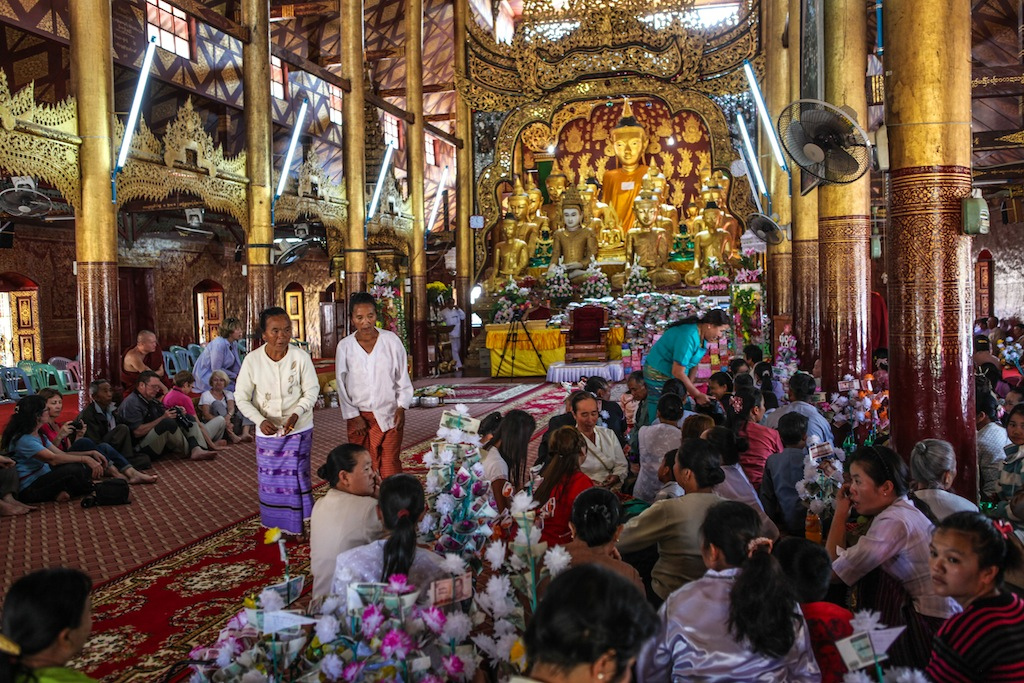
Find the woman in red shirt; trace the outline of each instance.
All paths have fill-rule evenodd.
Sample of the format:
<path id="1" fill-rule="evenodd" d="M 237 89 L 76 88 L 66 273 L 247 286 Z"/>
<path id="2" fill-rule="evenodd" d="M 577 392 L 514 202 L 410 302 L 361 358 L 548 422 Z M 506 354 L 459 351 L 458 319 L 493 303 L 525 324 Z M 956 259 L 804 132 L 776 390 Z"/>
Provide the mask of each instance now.
<path id="1" fill-rule="evenodd" d="M 574 501 L 581 492 L 592 487 L 593 483 L 580 469 L 580 465 L 586 458 L 586 443 L 583 436 L 575 427 L 567 426 L 558 429 L 549 436 L 549 460 L 542 473 L 543 480 L 534 497 L 543 506 L 549 501 L 554 501 L 554 510 L 546 514 L 541 539 L 550 546 L 568 544 L 572 539 L 569 524 Z"/>
<path id="2" fill-rule="evenodd" d="M 769 456 L 782 451 L 783 447 L 780 436 L 776 430 L 759 424 L 764 415 L 764 400 L 761 392 L 751 388 L 744 388 L 737 391 L 727 402 L 726 411 L 729 426 L 737 436 L 746 439 L 748 446 L 747 450 L 740 453 L 740 465 L 755 490 L 759 490 L 763 475 L 765 464 Z"/>

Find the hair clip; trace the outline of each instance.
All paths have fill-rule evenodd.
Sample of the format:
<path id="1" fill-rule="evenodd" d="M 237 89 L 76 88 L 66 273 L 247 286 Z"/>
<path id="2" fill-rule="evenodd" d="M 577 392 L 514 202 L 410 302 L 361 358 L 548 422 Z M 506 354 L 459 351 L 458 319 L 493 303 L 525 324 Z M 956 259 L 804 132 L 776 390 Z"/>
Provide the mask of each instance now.
<path id="1" fill-rule="evenodd" d="M 12 640 L 0 633 L 0 652 L 16 657 L 20 656 L 21 652 L 20 646 Z"/>
<path id="2" fill-rule="evenodd" d="M 1005 541 L 1009 541 L 1011 535 L 1014 531 L 1013 525 L 1005 519 L 996 519 L 992 521 L 995 528 L 1001 535 Z"/>
<path id="3" fill-rule="evenodd" d="M 748 553 L 748 557 L 751 557 L 762 547 L 766 548 L 766 552 L 770 554 L 773 548 L 773 541 L 766 537 L 756 537 L 749 542 L 747 547 Z"/>
<path id="4" fill-rule="evenodd" d="M 741 412 L 743 408 L 743 400 L 741 397 L 733 395 L 730 399 L 730 405 L 735 413 Z"/>

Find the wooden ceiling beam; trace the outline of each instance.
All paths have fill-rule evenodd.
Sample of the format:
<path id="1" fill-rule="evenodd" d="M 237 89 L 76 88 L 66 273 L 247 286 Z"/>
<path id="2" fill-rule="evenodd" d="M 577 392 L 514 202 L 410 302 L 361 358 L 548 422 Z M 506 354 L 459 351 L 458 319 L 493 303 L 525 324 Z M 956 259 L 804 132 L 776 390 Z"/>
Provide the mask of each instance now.
<path id="1" fill-rule="evenodd" d="M 246 44 L 250 42 L 250 33 L 248 28 L 231 20 L 206 6 L 198 0 L 175 0 L 174 4 L 186 13 L 222 32 L 237 39 Z"/>
<path id="2" fill-rule="evenodd" d="M 972 152 L 979 152 L 1024 147 L 1024 130 L 1002 130 L 998 131 L 990 131 L 976 132 L 972 133 Z"/>
<path id="3" fill-rule="evenodd" d="M 346 92 L 351 92 L 351 84 L 350 80 L 337 75 L 321 66 L 305 58 L 295 54 L 275 44 L 271 44 L 271 53 L 283 61 L 340 88 Z"/>
<path id="4" fill-rule="evenodd" d="M 424 84 L 422 91 L 424 94 L 433 93 L 451 92 L 455 90 L 455 86 L 453 82 L 430 84 Z M 379 90 L 378 94 L 382 97 L 404 97 L 406 94 L 406 87 Z"/>
<path id="5" fill-rule="evenodd" d="M 456 114 L 453 112 L 447 113 L 426 115 L 424 118 L 425 121 L 429 122 L 452 121 L 456 119 Z"/>
<path id="6" fill-rule="evenodd" d="M 332 2 L 323 1 L 319 2 L 304 2 L 280 4 L 272 5 L 270 9 L 270 16 L 271 20 L 278 20 L 310 16 L 320 16 L 338 13 L 338 5 L 336 1 Z"/>
<path id="7" fill-rule="evenodd" d="M 1018 162 L 1016 163 L 1004 164 L 988 167 L 975 167 L 973 171 L 973 177 L 975 182 L 981 184 L 990 183 L 993 181 L 1017 181 L 1024 180 L 1024 162 Z"/>
<path id="8" fill-rule="evenodd" d="M 981 98 L 1019 96 L 1024 95 L 1024 66 L 1005 66 L 1001 67 L 977 67 L 972 70 L 972 98 Z"/>

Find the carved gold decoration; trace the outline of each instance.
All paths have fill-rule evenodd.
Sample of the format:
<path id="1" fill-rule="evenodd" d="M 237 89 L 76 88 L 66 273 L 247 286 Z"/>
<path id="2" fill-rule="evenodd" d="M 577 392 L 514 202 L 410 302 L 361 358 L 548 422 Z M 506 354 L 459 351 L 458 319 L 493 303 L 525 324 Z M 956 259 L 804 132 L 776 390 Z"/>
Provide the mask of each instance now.
<path id="1" fill-rule="evenodd" d="M 683 13 L 693 8 L 694 0 L 652 3 L 647 0 L 564 0 L 562 10 L 553 10 L 550 0 L 526 0 L 511 44 L 500 43 L 474 22 L 468 22 L 468 50 L 465 71 L 456 74 L 456 86 L 473 109 L 500 111 L 528 105 L 530 101 L 580 80 L 626 73 L 633 73 L 692 87 L 708 94 L 742 93 L 747 87 L 740 68 L 744 59 L 759 59 L 759 0 L 748 0 L 739 7 L 739 20 L 734 24 L 707 27 L 685 21 Z M 556 135 L 560 128 L 552 122 L 552 129 Z"/>
<path id="2" fill-rule="evenodd" d="M 537 122 L 530 125 L 523 131 L 522 138 L 523 142 L 529 150 L 539 153 L 546 152 L 549 146 L 554 143 L 555 137 L 552 133 L 551 128 L 547 123 Z"/>
<path id="3" fill-rule="evenodd" d="M 140 121 L 138 132 L 133 136 L 128 161 L 117 177 L 117 200 L 119 207 L 132 200 L 141 198 L 153 201 L 160 201 L 175 192 L 184 192 L 200 198 L 205 206 L 213 210 L 230 214 L 245 228 L 248 224 L 248 217 L 246 197 L 245 152 L 233 158 L 226 158 L 221 147 L 206 133 L 199 113 L 194 110 L 190 97 L 179 110 L 175 119 L 167 128 L 161 144 L 144 121 Z M 117 120 L 114 133 L 114 148 L 118 147 L 124 135 L 124 124 Z"/>
<path id="4" fill-rule="evenodd" d="M 624 92 L 636 97 L 651 96 L 665 102 L 671 117 L 686 109 L 703 119 L 710 134 L 711 158 L 703 153 L 700 160 L 710 166 L 713 157 L 715 167 L 726 168 L 737 156 L 730 139 L 727 122 L 720 108 L 705 95 L 655 78 L 619 77 L 574 83 L 535 101 L 513 109 L 503 123 L 496 140 L 494 162 L 482 170 L 477 181 L 477 194 L 480 212 L 489 220 L 488 230 L 476 231 L 476 263 L 488 263 L 486 248 L 489 230 L 495 225 L 500 214 L 498 192 L 499 185 L 513 177 L 514 150 L 520 135 L 533 124 L 567 120 L 563 109 L 571 110 L 573 117 L 586 115 L 606 97 L 621 97 Z M 731 184 L 729 195 L 731 201 L 742 197 L 747 185 L 738 181 Z M 603 157 L 594 163 L 596 177 L 602 177 L 610 157 Z M 577 182 L 570 168 L 566 174 L 571 182 Z M 747 215 L 746 211 L 732 210 L 734 214 Z"/>
<path id="5" fill-rule="evenodd" d="M 77 109 L 76 100 L 69 98 L 55 105 L 37 103 L 34 98 L 34 83 L 30 83 L 12 96 L 8 86 L 6 73 L 0 69 L 0 167 L 13 175 L 23 175 L 39 178 L 54 186 L 73 208 L 81 205 L 81 187 L 79 175 L 79 148 L 82 139 L 78 137 Z"/>
<path id="6" fill-rule="evenodd" d="M 284 222 L 298 221 L 304 218 L 315 218 L 328 227 L 343 228 L 348 221 L 348 204 L 345 185 L 332 183 L 318 154 L 310 152 L 299 169 L 297 180 L 297 195 L 285 194 L 278 199 L 275 208 L 275 219 Z"/>

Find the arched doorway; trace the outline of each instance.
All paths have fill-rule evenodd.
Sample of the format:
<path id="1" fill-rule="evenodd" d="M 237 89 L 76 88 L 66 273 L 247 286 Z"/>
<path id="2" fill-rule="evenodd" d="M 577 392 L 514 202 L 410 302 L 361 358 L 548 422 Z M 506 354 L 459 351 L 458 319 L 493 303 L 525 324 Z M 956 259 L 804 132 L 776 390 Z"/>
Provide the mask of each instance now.
<path id="1" fill-rule="evenodd" d="M 30 279 L 18 273 L 6 272 L 0 274 L 0 365 L 12 366 L 23 360 L 43 362 L 42 353 L 39 308 L 38 285 Z"/>
<path id="2" fill-rule="evenodd" d="M 195 326 L 198 343 L 204 345 L 217 336 L 219 328 L 223 321 L 223 287 L 215 281 L 207 279 L 197 284 L 193 290 L 193 298 L 195 306 Z"/>
<path id="3" fill-rule="evenodd" d="M 994 262 L 991 252 L 984 248 L 979 254 L 975 266 L 975 319 L 993 315 L 994 303 Z"/>
<path id="4" fill-rule="evenodd" d="M 337 283 L 331 283 L 321 295 L 320 300 L 321 339 L 320 356 L 327 358 L 334 358 L 337 345 L 341 338 L 345 336 L 346 314 L 344 300 L 337 296 Z"/>
<path id="5" fill-rule="evenodd" d="M 291 282 L 285 289 L 285 308 L 287 313 L 293 324 L 293 338 L 306 342 L 304 290 L 301 285 L 295 282 Z"/>

